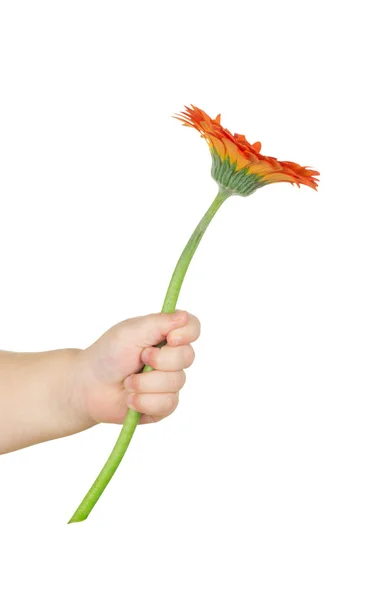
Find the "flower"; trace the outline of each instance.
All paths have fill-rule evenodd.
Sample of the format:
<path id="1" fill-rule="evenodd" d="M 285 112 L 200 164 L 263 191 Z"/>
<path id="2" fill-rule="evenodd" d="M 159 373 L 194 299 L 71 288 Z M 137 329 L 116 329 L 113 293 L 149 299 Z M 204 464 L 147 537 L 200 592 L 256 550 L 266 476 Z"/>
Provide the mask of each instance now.
<path id="1" fill-rule="evenodd" d="M 276 158 L 260 154 L 261 142 L 250 144 L 243 134 L 232 134 L 221 125 L 219 114 L 214 120 L 202 110 L 193 105 L 190 107 L 185 107 L 186 110 L 174 116 L 186 126 L 195 128 L 208 143 L 212 157 L 212 176 L 219 185 L 235 195 L 248 196 L 257 189 L 271 183 L 278 182 L 289 182 L 300 187 L 300 184 L 306 185 L 316 190 L 318 185 L 318 178 L 319 172 L 290 161 L 278 161 Z"/>
<path id="2" fill-rule="evenodd" d="M 171 278 L 161 311 L 168 314 L 174 312 L 183 282 L 190 263 L 203 236 L 213 218 L 226 199 L 233 195 L 247 196 L 260 187 L 278 181 L 287 181 L 297 185 L 304 184 L 316 189 L 318 172 L 291 162 L 277 160 L 260 154 L 261 142 L 249 144 L 244 135 L 232 134 L 221 126 L 219 114 L 214 121 L 203 111 L 193 106 L 175 117 L 181 120 L 185 125 L 196 128 L 206 140 L 209 145 L 213 160 L 212 175 L 219 184 L 218 193 L 192 234 L 179 258 Z M 129 445 L 140 418 L 140 413 L 129 408 L 121 431 L 115 446 L 98 476 L 68 523 L 83 521 L 87 518 L 116 471 Z M 154 369 L 146 364 L 141 371 L 146 372 Z M 166 342 L 157 345 L 161 348 Z"/>

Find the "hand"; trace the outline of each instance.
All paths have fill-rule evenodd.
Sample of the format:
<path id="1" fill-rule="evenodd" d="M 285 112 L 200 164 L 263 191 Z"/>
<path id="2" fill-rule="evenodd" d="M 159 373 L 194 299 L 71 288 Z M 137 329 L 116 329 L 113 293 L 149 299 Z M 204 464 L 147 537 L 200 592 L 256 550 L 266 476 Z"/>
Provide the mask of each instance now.
<path id="1" fill-rule="evenodd" d="M 172 413 L 178 405 L 178 393 L 185 383 L 184 369 L 193 364 L 194 352 L 191 345 L 200 335 L 200 323 L 196 317 L 184 311 L 177 311 L 172 314 L 155 314 L 129 319 L 116 325 L 109 330 L 90 347 L 76 355 L 73 373 L 73 383 L 71 395 L 71 402 L 78 411 L 80 418 L 91 426 L 97 422 L 122 423 L 129 407 L 142 413 L 140 423 L 149 423 L 158 421 Z M 138 373 L 146 363 L 155 369 L 153 372 Z M 167 339 L 167 344 L 161 348 L 152 347 Z"/>

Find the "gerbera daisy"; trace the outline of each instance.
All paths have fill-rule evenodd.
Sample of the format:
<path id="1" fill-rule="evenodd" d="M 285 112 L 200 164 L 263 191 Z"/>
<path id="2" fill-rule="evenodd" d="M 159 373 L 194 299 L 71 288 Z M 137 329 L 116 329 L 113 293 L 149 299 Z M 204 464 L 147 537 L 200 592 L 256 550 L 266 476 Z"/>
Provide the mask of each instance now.
<path id="1" fill-rule="evenodd" d="M 174 116 L 187 126 L 195 128 L 207 142 L 212 156 L 212 176 L 218 184 L 232 195 L 248 196 L 257 189 L 271 183 L 278 182 L 288 182 L 298 185 L 302 184 L 317 189 L 319 172 L 290 161 L 280 161 L 273 157 L 260 154 L 261 142 L 250 144 L 243 134 L 232 134 L 221 125 L 221 118 L 219 114 L 214 120 L 202 110 L 193 105 L 184 111 Z"/>

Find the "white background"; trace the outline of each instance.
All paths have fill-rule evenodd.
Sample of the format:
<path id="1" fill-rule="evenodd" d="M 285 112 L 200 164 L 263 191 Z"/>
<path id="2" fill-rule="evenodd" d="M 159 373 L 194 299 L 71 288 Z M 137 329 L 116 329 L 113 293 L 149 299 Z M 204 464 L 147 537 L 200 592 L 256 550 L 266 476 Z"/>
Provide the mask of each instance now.
<path id="1" fill-rule="evenodd" d="M 7 600 L 26 598 L 182 599 L 289 600 L 366 599 L 368 594 L 368 420 L 367 341 L 368 337 L 366 144 L 365 47 L 366 27 L 360 2 L 190 2 L 1 1 L 0 6 L 0 243 L 1 269 L 0 348 L 27 351 L 86 346 L 118 320 L 159 310 L 173 267 L 190 233 L 216 194 L 206 144 L 194 130 L 183 128 L 170 116 L 192 102 L 214 117 L 221 111 L 224 127 L 263 142 L 264 153 L 321 170 L 320 192 L 284 184 L 268 185 L 249 198 L 229 198 L 211 225 L 188 272 L 179 304 L 202 319 L 202 333 L 177 412 L 161 424 L 140 428 L 119 471 L 86 523 L 66 527 L 67 521 L 104 462 L 118 434 L 119 426 L 103 425 L 76 436 L 44 444 L 0 457 L 0 595 Z"/>

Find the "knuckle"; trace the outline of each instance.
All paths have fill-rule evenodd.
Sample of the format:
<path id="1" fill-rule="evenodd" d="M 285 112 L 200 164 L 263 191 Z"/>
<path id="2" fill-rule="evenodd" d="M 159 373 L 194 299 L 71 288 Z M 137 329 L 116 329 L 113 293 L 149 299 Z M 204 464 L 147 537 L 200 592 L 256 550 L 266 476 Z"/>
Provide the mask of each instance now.
<path id="1" fill-rule="evenodd" d="M 186 380 L 186 375 L 184 371 L 182 371 L 180 372 L 179 381 L 179 389 L 182 389 L 185 384 Z"/>
<path id="2" fill-rule="evenodd" d="M 201 326 L 200 322 L 196 317 L 196 324 L 195 322 L 196 328 L 196 338 L 197 340 L 200 335 L 201 331 Z"/>
<path id="3" fill-rule="evenodd" d="M 184 356 L 185 364 L 188 368 L 194 361 L 195 357 L 195 353 L 193 347 L 190 345 L 188 345 L 184 350 Z"/>
<path id="4" fill-rule="evenodd" d="M 193 325 L 195 329 L 199 336 L 201 328 L 201 324 L 199 320 L 196 316 L 193 315 L 192 317 L 193 321 Z"/>
<path id="5" fill-rule="evenodd" d="M 182 388 L 185 382 L 185 375 L 184 371 L 178 371 L 172 373 L 168 375 L 167 383 L 169 387 L 170 388 L 174 391 L 179 390 Z"/>
<path id="6" fill-rule="evenodd" d="M 161 313 L 150 313 L 148 316 L 148 317 L 154 324 L 158 324 L 162 315 Z"/>
<path id="7" fill-rule="evenodd" d="M 172 394 L 168 394 L 166 398 L 166 404 L 169 414 L 175 410 L 177 406 L 179 401 L 178 394 L 176 393 L 170 393 Z"/>
<path id="8" fill-rule="evenodd" d="M 163 314 L 159 313 L 153 313 L 148 316 L 150 317 L 149 318 L 150 324 L 152 328 L 152 334 L 157 338 L 161 337 L 163 322 Z"/>
<path id="9" fill-rule="evenodd" d="M 200 319 L 199 321 L 198 317 L 194 316 L 196 317 L 194 317 L 199 330 L 200 330 L 201 326 Z"/>

